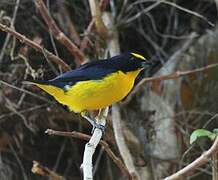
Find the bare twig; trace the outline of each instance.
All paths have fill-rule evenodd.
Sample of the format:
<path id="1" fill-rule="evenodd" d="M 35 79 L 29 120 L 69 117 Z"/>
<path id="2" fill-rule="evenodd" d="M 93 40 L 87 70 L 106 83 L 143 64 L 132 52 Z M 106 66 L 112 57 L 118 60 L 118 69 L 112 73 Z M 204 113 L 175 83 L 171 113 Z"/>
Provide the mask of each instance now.
<path id="1" fill-rule="evenodd" d="M 20 0 L 16 0 L 16 4 L 15 5 L 13 14 L 10 24 L 10 28 L 14 29 L 14 25 L 16 18 L 18 9 L 20 4 Z M 0 64 L 2 61 L 4 56 L 5 50 L 7 46 L 11 36 L 12 35 L 8 33 L 6 37 L 3 45 L 1 50 L 0 57 Z"/>
<path id="2" fill-rule="evenodd" d="M 50 101 L 44 97 L 33 93 L 29 91 L 18 87 L 8 83 L 4 81 L 0 80 L 0 85 L 2 85 L 2 84 L 14 89 L 15 89 L 22 92 L 37 98 L 43 100 L 44 102 L 51 103 L 51 101 Z"/>
<path id="3" fill-rule="evenodd" d="M 213 156 L 212 154 L 212 176 L 213 180 L 218 180 L 218 154 L 214 154 Z"/>
<path id="4" fill-rule="evenodd" d="M 134 180 L 139 180 L 140 178 L 135 168 L 132 157 L 126 144 L 125 141 L 122 131 L 122 129 L 120 113 L 118 105 L 113 105 L 112 108 L 112 115 L 113 125 L 114 133 L 118 148 L 124 162 L 128 170 L 132 176 Z"/>
<path id="5" fill-rule="evenodd" d="M 100 7 L 98 2 L 96 1 L 98 0 L 89 0 L 90 9 L 91 11 L 92 17 L 94 20 L 97 31 L 101 38 L 103 38 L 105 41 L 108 37 L 108 30 L 105 25 L 103 21 L 102 22 L 102 17 Z"/>
<path id="6" fill-rule="evenodd" d="M 174 79 L 180 78 L 184 76 L 200 72 L 203 72 L 209 69 L 213 68 L 218 67 L 218 63 L 213 63 L 215 64 L 212 64 L 199 68 L 191 70 L 183 71 L 177 71 L 170 74 L 156 77 L 145 78 L 140 81 L 126 99 L 126 100 L 121 103 L 123 104 L 127 104 L 131 99 L 136 92 L 141 88 L 142 88 L 145 83 L 153 81 L 158 81 Z"/>
<path id="7" fill-rule="evenodd" d="M 130 23 L 135 20 L 142 16 L 144 14 L 145 14 L 150 11 L 154 8 L 158 6 L 164 1 L 162 0 L 158 0 L 160 1 L 155 1 L 155 3 L 153 4 L 141 11 L 136 14 L 128 19 L 122 22 L 128 23 L 126 24 Z"/>
<path id="8" fill-rule="evenodd" d="M 41 104 L 43 105 L 39 105 L 23 110 L 19 111 L 20 115 L 21 114 L 28 112 L 34 111 L 44 107 L 44 108 L 48 105 L 46 104 Z M 0 115 L 0 123 L 4 122 L 3 118 L 4 120 L 4 118 L 12 116 L 16 114 L 15 112 L 9 112 L 11 113 L 7 113 Z"/>
<path id="9" fill-rule="evenodd" d="M 217 10 L 218 12 L 218 0 L 214 0 L 216 5 Z"/>
<path id="10" fill-rule="evenodd" d="M 56 56 L 59 56 L 56 44 L 55 43 L 54 38 L 50 29 L 49 30 L 49 34 L 51 42 L 54 52 Z M 46 4 L 48 11 L 48 12 L 51 17 L 50 12 L 50 0 L 46 0 Z"/>
<path id="11" fill-rule="evenodd" d="M 99 144 L 101 145 L 108 155 L 113 161 L 117 166 L 123 173 L 125 175 L 129 178 L 127 179 L 132 179 L 131 176 L 131 175 L 126 167 L 123 163 L 113 152 L 109 147 L 109 145 L 104 140 L 100 140 Z M 49 129 L 47 129 L 46 132 L 49 135 L 54 135 L 67 137 L 71 137 L 88 141 L 90 140 L 91 136 L 78 132 L 74 131 L 73 132 L 57 131 Z"/>
<path id="12" fill-rule="evenodd" d="M 87 28 L 85 31 L 85 36 L 82 41 L 80 47 L 81 50 L 83 51 L 87 48 L 89 40 L 88 34 L 94 29 L 95 21 L 95 20 L 93 17 Z M 99 3 L 100 10 L 103 11 L 105 9 L 106 5 L 108 2 L 108 0 L 101 0 Z"/>
<path id="13" fill-rule="evenodd" d="M 154 4 L 150 6 L 150 7 L 154 8 L 152 6 L 156 7 L 156 5 L 159 5 L 161 3 L 169 5 L 174 7 L 182 11 L 195 16 L 207 22 L 210 26 L 214 27 L 215 25 L 204 16 L 198 13 L 183 7 L 175 3 L 169 1 L 163 0 L 158 0 L 160 1 L 154 0 L 140 0 L 138 1 L 133 3 L 133 5 L 135 5 L 141 3 L 147 2 L 151 1 L 149 2 L 154 2 Z M 147 9 L 149 10 L 145 10 L 142 12 L 138 13 L 130 19 L 129 18 L 128 23 L 131 21 L 136 19 L 141 16 L 141 15 L 146 13 L 152 9 Z"/>
<path id="14" fill-rule="evenodd" d="M 170 5 L 182 11 L 195 16 L 205 21 L 212 27 L 216 26 L 204 16 L 198 13 L 183 7 L 178 5 L 179 4 L 176 4 L 172 2 L 167 1 L 163 0 L 165 1 L 162 1 L 162 3 Z"/>
<path id="15" fill-rule="evenodd" d="M 59 28 L 56 24 L 52 17 L 50 16 L 48 11 L 43 1 L 44 0 L 35 0 L 37 8 L 38 8 L 49 29 L 50 29 L 55 38 L 67 48 L 70 53 L 74 56 L 75 56 L 75 61 L 78 67 L 85 59 L 85 56 L 81 50 L 66 36 Z"/>
<path id="16" fill-rule="evenodd" d="M 210 149 L 203 153 L 203 154 L 190 164 L 185 167 L 174 174 L 170 176 L 165 178 L 165 180 L 174 180 L 183 178 L 189 174 L 194 171 L 198 168 L 207 163 L 212 157 L 214 155 L 218 153 L 218 138 L 217 136 L 213 144 Z"/>
<path id="17" fill-rule="evenodd" d="M 35 175 L 36 174 L 50 178 L 53 180 L 65 180 L 65 178 L 59 175 L 55 172 L 46 167 L 43 166 L 38 163 L 40 162 L 34 161 L 33 160 L 33 164 L 32 171 Z"/>
<path id="18" fill-rule="evenodd" d="M 22 119 L 25 126 L 31 131 L 33 130 L 29 125 L 27 120 L 25 116 L 18 111 L 17 111 L 16 107 L 13 106 L 15 106 L 7 97 L 6 99 L 6 105 L 5 106 L 12 112 L 18 116 Z"/>
<path id="19" fill-rule="evenodd" d="M 18 152 L 17 151 L 10 142 L 9 145 L 9 146 L 11 150 L 12 151 L 14 156 L 15 156 L 16 161 L 17 161 L 22 172 L 23 177 L 21 178 L 24 180 L 28 180 L 27 173 L 26 175 L 25 169 L 20 157 L 18 156 Z"/>
<path id="20" fill-rule="evenodd" d="M 70 69 L 70 68 L 63 60 L 56 56 L 54 54 L 43 48 L 38 44 L 33 41 L 29 39 L 25 36 L 17 32 L 11 28 L 7 27 L 7 26 L 0 23 L 0 30 L 1 30 L 10 34 L 17 38 L 22 43 L 24 43 L 29 46 L 43 54 L 43 50 L 46 53 L 48 58 L 55 63 L 61 66 L 64 71 L 69 71 Z"/>
<path id="21" fill-rule="evenodd" d="M 194 32 L 190 34 L 189 37 L 183 44 L 170 58 L 164 65 L 156 74 L 158 75 L 161 71 L 162 74 L 166 74 L 164 73 L 169 71 L 168 70 L 171 66 L 172 63 L 176 63 L 175 62 L 178 58 L 179 57 L 188 49 L 193 42 L 198 36 L 195 32 Z M 148 81 L 154 81 L 157 79 L 154 79 L 159 77 L 152 77 L 150 78 L 145 78 L 141 80 L 142 81 L 138 83 L 128 96 L 123 102 L 120 103 L 124 105 L 127 104 L 128 104 L 136 92 Z M 158 76 L 161 77 L 163 76 Z"/>
<path id="22" fill-rule="evenodd" d="M 74 24 L 70 18 L 70 16 L 66 7 L 65 6 L 64 1 L 57 1 L 59 7 L 59 11 L 60 13 L 58 14 L 59 20 L 59 24 L 62 24 L 62 29 L 64 28 L 69 36 L 72 37 L 72 38 L 77 45 L 80 45 L 81 41 L 79 34 L 78 34 L 74 25 Z"/>
<path id="23" fill-rule="evenodd" d="M 94 27 L 95 22 L 94 19 L 90 22 L 90 23 L 85 32 L 85 36 L 82 41 L 80 47 L 81 51 L 83 51 L 83 53 L 88 46 L 90 40 L 88 35 L 89 35 L 92 30 Z"/>

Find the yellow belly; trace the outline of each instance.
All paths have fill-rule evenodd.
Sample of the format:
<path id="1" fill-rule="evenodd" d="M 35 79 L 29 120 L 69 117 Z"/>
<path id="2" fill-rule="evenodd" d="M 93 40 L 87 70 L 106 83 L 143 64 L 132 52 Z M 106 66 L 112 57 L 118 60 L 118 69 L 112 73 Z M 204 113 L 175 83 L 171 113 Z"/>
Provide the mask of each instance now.
<path id="1" fill-rule="evenodd" d="M 83 81 L 77 83 L 70 88 L 65 92 L 62 89 L 50 86 L 44 85 L 37 85 L 41 88 L 46 91 L 54 97 L 58 101 L 62 104 L 67 105 L 69 109 L 75 112 L 80 112 L 90 110 L 95 110 L 103 108 L 121 100 L 129 93 L 133 86 L 136 77 L 141 70 L 133 72 L 125 73 L 120 71 L 112 74 L 108 76 L 101 80 L 97 80 Z"/>

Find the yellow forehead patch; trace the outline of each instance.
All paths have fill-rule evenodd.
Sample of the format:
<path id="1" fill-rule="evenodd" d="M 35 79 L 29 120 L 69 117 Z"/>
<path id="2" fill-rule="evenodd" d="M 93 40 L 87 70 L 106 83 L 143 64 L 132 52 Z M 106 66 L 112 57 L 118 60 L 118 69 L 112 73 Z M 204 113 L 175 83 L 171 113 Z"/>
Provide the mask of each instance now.
<path id="1" fill-rule="evenodd" d="M 144 60 L 146 60 L 146 58 L 139 54 L 135 53 L 130 53 L 137 58 Z"/>

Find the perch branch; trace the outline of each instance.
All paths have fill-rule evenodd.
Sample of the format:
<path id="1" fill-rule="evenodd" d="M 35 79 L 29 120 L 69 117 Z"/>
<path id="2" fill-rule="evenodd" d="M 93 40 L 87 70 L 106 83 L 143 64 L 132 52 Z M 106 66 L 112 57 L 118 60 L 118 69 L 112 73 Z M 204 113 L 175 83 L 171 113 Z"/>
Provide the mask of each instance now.
<path id="1" fill-rule="evenodd" d="M 85 56 L 81 50 L 66 36 L 59 28 L 51 16 L 50 16 L 48 11 L 43 1 L 44 0 L 35 0 L 37 8 L 38 8 L 41 14 L 49 29 L 56 39 L 65 46 L 72 55 L 75 56 L 75 62 L 77 65 L 78 66 L 85 60 Z"/>
<path id="2" fill-rule="evenodd" d="M 43 54 L 44 53 L 46 53 L 47 57 L 52 61 L 57 64 L 61 66 L 64 71 L 69 71 L 70 69 L 70 68 L 63 60 L 56 56 L 52 53 L 46 49 L 42 48 L 40 45 L 29 39 L 25 36 L 17 32 L 11 28 L 10 28 L 7 26 L 0 23 L 0 30 L 1 30 L 10 34 L 17 38 L 21 43 L 25 43 L 27 45 L 31 47 L 37 51 Z"/>
<path id="3" fill-rule="evenodd" d="M 103 134 L 102 130 L 96 128 L 90 139 L 88 143 L 86 144 L 84 153 L 82 166 L 83 172 L 83 179 L 86 180 L 91 180 L 93 179 L 92 164 L 92 158 L 96 148 L 99 143 L 101 138 Z M 106 107 L 106 108 L 99 112 L 99 115 L 94 119 L 96 119 L 96 123 L 101 124 L 99 125 L 105 126 L 106 124 L 106 120 L 108 113 L 109 107 Z"/>
<path id="4" fill-rule="evenodd" d="M 188 75 L 200 72 L 203 72 L 209 69 L 213 68 L 218 67 L 218 63 L 213 63 L 215 64 L 212 64 L 199 68 L 191 70 L 183 71 L 178 71 L 171 73 L 167 75 L 160 76 L 147 78 L 143 78 L 136 86 L 126 99 L 126 100 L 121 103 L 123 104 L 127 104 L 132 98 L 137 91 L 141 88 L 142 88 L 145 83 L 153 81 L 157 81 L 168 80 L 175 79 Z"/>
<path id="5" fill-rule="evenodd" d="M 109 147 L 108 143 L 101 139 L 99 143 L 106 152 L 108 155 L 113 161 L 117 166 L 123 173 L 123 174 L 127 176 L 129 180 L 132 179 L 131 175 L 126 167 L 123 163 L 113 152 Z M 78 132 L 72 131 L 74 132 L 57 131 L 49 129 L 47 129 L 45 133 L 47 133 L 49 135 L 54 135 L 67 137 L 71 137 L 88 141 L 90 140 L 91 136 Z"/>
<path id="6" fill-rule="evenodd" d="M 174 174 L 170 176 L 165 178 L 164 180 L 174 180 L 183 178 L 189 174 L 194 171 L 198 168 L 207 163 L 212 157 L 212 156 L 217 154 L 218 152 L 218 138 L 217 136 L 213 144 L 210 149 L 203 153 L 203 154 L 190 164 L 185 167 Z"/>

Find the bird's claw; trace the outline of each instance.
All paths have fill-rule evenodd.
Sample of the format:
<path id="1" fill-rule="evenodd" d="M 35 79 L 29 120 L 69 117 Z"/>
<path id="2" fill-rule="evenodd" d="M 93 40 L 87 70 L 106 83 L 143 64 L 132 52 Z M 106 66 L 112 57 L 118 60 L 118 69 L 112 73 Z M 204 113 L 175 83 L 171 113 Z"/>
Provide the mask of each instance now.
<path id="1" fill-rule="evenodd" d="M 82 117 L 86 119 L 93 127 L 91 132 L 93 135 L 95 128 L 96 130 L 96 128 L 101 130 L 104 135 L 105 133 L 105 126 L 97 123 L 95 119 L 85 115 L 82 115 Z"/>
<path id="2" fill-rule="evenodd" d="M 105 133 L 105 126 L 97 123 L 96 121 L 93 121 L 92 125 L 93 127 L 91 132 L 93 135 L 95 128 L 96 130 L 96 128 L 101 130 L 104 135 Z"/>

